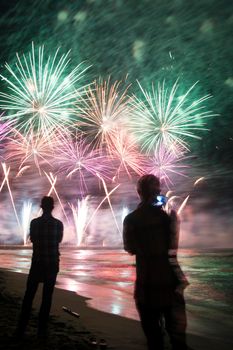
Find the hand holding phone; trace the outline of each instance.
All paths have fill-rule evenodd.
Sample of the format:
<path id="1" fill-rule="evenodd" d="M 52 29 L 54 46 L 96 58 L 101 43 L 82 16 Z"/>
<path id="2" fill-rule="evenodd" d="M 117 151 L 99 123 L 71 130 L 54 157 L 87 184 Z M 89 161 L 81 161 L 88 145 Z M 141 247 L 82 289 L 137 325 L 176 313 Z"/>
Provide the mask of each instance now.
<path id="1" fill-rule="evenodd" d="M 167 197 L 163 195 L 157 195 L 155 199 L 152 204 L 154 206 L 156 206 L 161 207 L 166 205 L 167 201 Z"/>

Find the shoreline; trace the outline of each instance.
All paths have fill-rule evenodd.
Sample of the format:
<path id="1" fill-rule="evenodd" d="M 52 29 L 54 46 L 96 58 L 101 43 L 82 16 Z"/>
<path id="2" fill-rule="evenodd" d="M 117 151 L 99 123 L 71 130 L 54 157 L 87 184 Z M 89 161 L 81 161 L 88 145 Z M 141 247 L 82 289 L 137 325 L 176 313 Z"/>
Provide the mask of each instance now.
<path id="1" fill-rule="evenodd" d="M 138 321 L 131 320 L 115 315 L 96 310 L 88 306 L 86 303 L 87 298 L 80 296 L 73 292 L 57 288 L 54 289 L 53 301 L 50 315 L 52 319 L 54 318 L 59 322 L 72 327 L 73 332 L 81 332 L 81 338 L 87 339 L 92 336 L 98 339 L 104 338 L 107 342 L 109 348 L 117 350 L 129 350 L 138 349 L 142 350 L 146 349 L 145 344 L 145 340 Z M 0 274 L 3 276 L 5 289 L 10 296 L 14 298 L 19 298 L 21 302 L 25 289 L 27 275 L 15 272 L 10 272 L 0 268 Z M 41 286 L 40 285 L 33 304 L 33 309 L 36 315 L 37 315 L 40 303 Z M 80 314 L 80 318 L 73 317 L 62 310 L 63 305 Z M 67 334 L 71 339 L 74 337 L 72 333 Z M 87 336 L 83 336 L 86 332 Z M 52 334 L 54 330 L 52 327 Z"/>
<path id="2" fill-rule="evenodd" d="M 109 348 L 117 350 L 146 350 L 145 339 L 141 329 L 140 322 L 127 318 L 94 309 L 87 304 L 88 298 L 83 297 L 73 292 L 57 288 L 55 288 L 51 313 L 51 319 L 56 321 L 59 324 L 65 325 L 62 330 L 62 334 L 60 334 L 60 338 L 66 338 L 66 343 L 74 343 L 78 339 L 85 344 L 85 340 L 89 337 L 93 336 L 98 339 L 105 338 Z M 195 332 L 196 327 L 199 323 L 198 315 L 192 314 L 188 311 L 188 330 L 187 337 L 190 348 L 194 350 L 205 350 L 211 348 L 211 350 L 228 350 L 232 349 L 232 345 L 227 340 L 225 334 L 220 339 L 208 338 Z M 22 301 L 25 289 L 27 275 L 22 273 L 12 272 L 5 269 L 0 269 L 0 274 L 4 288 L 4 294 L 8 296 L 8 299 Z M 40 298 L 41 288 L 39 288 L 33 305 L 36 316 L 40 303 Z M 66 313 L 62 309 L 63 305 L 80 314 L 80 318 L 76 318 Z M 214 323 L 210 324 L 207 323 L 202 326 L 205 327 L 213 328 L 217 327 Z M 55 325 L 51 325 L 51 335 L 57 331 Z M 5 319 L 7 319 L 7 315 L 1 315 L 1 326 Z M 195 305 L 191 307 L 195 310 Z"/>
<path id="3" fill-rule="evenodd" d="M 97 246 L 99 245 L 80 246 L 73 244 L 64 243 L 60 245 L 60 249 L 63 250 L 67 249 L 90 250 L 123 250 L 123 246 Z M 188 252 L 193 250 L 199 252 L 213 252 L 226 251 L 232 252 L 233 248 L 233 246 L 231 247 L 217 247 L 215 246 L 206 248 L 202 247 L 191 246 L 189 247 L 180 247 L 179 250 L 181 252 Z M 32 244 L 14 244 L 8 243 L 10 244 L 0 244 L 0 249 L 6 250 L 10 250 L 25 249 L 32 249 Z"/>

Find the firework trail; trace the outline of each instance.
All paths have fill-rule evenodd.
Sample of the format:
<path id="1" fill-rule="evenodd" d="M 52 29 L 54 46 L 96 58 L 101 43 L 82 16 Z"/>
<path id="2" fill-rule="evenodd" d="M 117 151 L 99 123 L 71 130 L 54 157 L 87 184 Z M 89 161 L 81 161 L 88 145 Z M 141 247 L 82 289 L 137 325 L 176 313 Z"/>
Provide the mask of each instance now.
<path id="1" fill-rule="evenodd" d="M 199 178 L 194 182 L 194 186 L 195 186 L 202 181 L 206 180 L 205 179 L 205 177 L 201 177 Z"/>
<path id="2" fill-rule="evenodd" d="M 68 68 L 70 64 L 69 52 L 61 55 L 58 48 L 53 56 L 46 56 L 44 52 L 44 46 L 39 47 L 37 51 L 32 42 L 32 51 L 27 55 L 22 55 L 22 58 L 17 52 L 15 66 L 10 66 L 7 62 L 5 65 L 7 76 L 0 74 L 1 79 L 6 83 L 6 87 L 9 92 L 0 92 L 0 108 L 6 112 L 2 120 L 14 121 L 17 128 L 21 133 L 27 134 L 29 130 L 38 131 L 43 134 L 49 133 L 51 129 L 57 128 L 61 128 L 72 123 L 73 105 L 82 92 L 83 88 L 77 88 L 77 84 L 82 77 L 87 68 L 83 68 L 81 63 L 68 73 Z"/>
<path id="3" fill-rule="evenodd" d="M 30 168 L 30 166 L 28 165 L 23 167 L 18 171 L 18 172 L 16 176 L 17 177 L 23 176 L 22 175 L 26 170 Z"/>
<path id="4" fill-rule="evenodd" d="M 102 182 L 106 196 L 107 200 L 108 200 L 109 206 L 111 210 L 113 218 L 117 228 L 118 232 L 120 235 L 121 237 L 121 231 L 117 222 L 116 218 L 111 202 L 110 197 L 110 193 L 109 193 L 105 182 L 103 178 L 101 178 L 98 174 L 98 176 Z"/>
<path id="5" fill-rule="evenodd" d="M 106 81 L 95 81 L 93 86 L 88 89 L 84 98 L 82 98 L 81 103 L 77 105 L 77 113 L 79 118 L 78 125 L 87 135 L 88 139 L 92 142 L 93 146 L 101 149 L 105 147 L 109 148 L 109 143 L 111 143 L 112 136 L 115 134 L 121 122 L 129 113 L 129 98 L 127 94 L 129 86 L 121 92 L 120 88 L 121 82 L 110 83 L 110 78 Z"/>
<path id="6" fill-rule="evenodd" d="M 61 207 L 63 213 L 68 223 L 69 223 L 69 220 L 64 209 L 64 207 L 59 196 L 55 186 L 57 179 L 58 178 L 51 173 L 51 171 L 48 175 L 45 171 L 44 173 L 49 181 L 51 185 L 51 187 L 47 195 L 47 197 L 48 195 L 49 197 L 54 190 L 54 194 L 55 193 Z"/>
<path id="7" fill-rule="evenodd" d="M 4 174 L 4 178 L 1 185 L 0 189 L 0 193 L 1 192 L 4 185 L 7 181 L 10 171 L 10 166 L 7 170 L 6 168 L 6 164 L 5 163 L 1 163 L 3 170 Z"/>
<path id="8" fill-rule="evenodd" d="M 186 197 L 180 206 L 178 212 L 177 211 L 178 215 L 179 215 L 186 205 L 192 193 L 195 189 L 197 185 L 201 182 L 205 180 L 205 178 L 203 177 L 201 177 L 199 178 L 195 181 L 193 185 L 193 189 L 191 193 Z"/>
<path id="9" fill-rule="evenodd" d="M 190 195 L 188 195 L 184 200 L 180 206 L 177 212 L 178 215 L 180 215 L 187 203 L 189 198 L 190 198 Z"/>
<path id="10" fill-rule="evenodd" d="M 5 161 L 5 154 L 6 148 L 5 141 L 7 138 L 9 133 L 11 132 L 12 122 L 1 122 L 1 119 L 2 115 L 0 115 L 0 153 L 0 158 Z"/>
<path id="11" fill-rule="evenodd" d="M 205 177 L 200 177 L 195 181 L 193 185 L 193 189 L 191 191 L 185 198 L 181 203 L 178 208 L 177 213 L 179 216 L 185 207 L 188 201 L 196 187 L 199 183 L 205 180 Z M 165 210 L 169 212 L 170 210 L 171 207 L 172 209 L 174 202 L 178 199 L 180 199 L 180 196 L 178 196 L 174 195 L 169 198 L 166 205 Z M 170 191 L 166 194 L 168 198 L 169 196 L 172 192 L 173 191 Z"/>
<path id="12" fill-rule="evenodd" d="M 12 205 L 17 222 L 20 230 L 21 230 L 21 226 L 16 209 L 12 192 L 10 187 L 9 180 L 10 167 L 7 168 L 7 167 L 6 163 L 1 163 L 4 175 L 4 179 L 2 183 L 0 189 L 0 193 L 2 189 L 5 183 L 6 183 L 9 193 Z"/>
<path id="13" fill-rule="evenodd" d="M 92 214 L 89 220 L 86 224 L 84 230 L 85 232 L 88 226 L 91 222 L 99 209 L 106 199 L 109 200 L 109 199 L 113 192 L 117 191 L 115 190 L 121 185 L 120 184 L 116 185 L 110 192 L 106 191 L 108 192 L 105 191 L 106 195 L 99 204 Z"/>
<path id="14" fill-rule="evenodd" d="M 0 115 L 0 142 L 5 139 L 10 132 L 11 132 L 11 128 L 13 123 L 8 121 L 9 122 L 1 122 L 2 116 L 4 115 Z"/>
<path id="15" fill-rule="evenodd" d="M 125 218 L 130 212 L 130 211 L 127 207 L 123 207 L 122 210 L 121 218 L 121 222 L 123 223 Z"/>
<path id="16" fill-rule="evenodd" d="M 142 149 L 149 153 L 153 150 L 158 148 L 161 144 L 170 149 L 176 145 L 177 149 L 173 150 L 178 153 L 182 150 L 189 151 L 189 146 L 187 140 L 190 138 L 201 139 L 193 132 L 207 130 L 204 126 L 206 126 L 205 119 L 217 115 L 207 111 L 203 111 L 203 103 L 207 101 L 211 96 L 207 95 L 190 103 L 190 94 L 195 87 L 197 83 L 193 84 L 184 95 L 178 96 L 177 91 L 179 86 L 177 80 L 170 91 L 166 88 L 165 81 L 161 84 L 157 84 L 157 89 L 152 85 L 151 91 L 146 91 L 138 82 L 142 95 L 142 99 L 137 98 L 135 95 L 130 104 L 134 107 L 134 112 L 131 118 L 130 124 L 130 128 L 142 145 Z"/>

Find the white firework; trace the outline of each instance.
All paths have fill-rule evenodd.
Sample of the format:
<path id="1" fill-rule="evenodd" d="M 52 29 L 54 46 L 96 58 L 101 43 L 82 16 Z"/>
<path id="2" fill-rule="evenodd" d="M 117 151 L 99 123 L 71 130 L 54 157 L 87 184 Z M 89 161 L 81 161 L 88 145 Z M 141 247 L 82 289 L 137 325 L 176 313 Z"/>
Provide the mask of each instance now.
<path id="1" fill-rule="evenodd" d="M 74 103 L 82 92 L 83 87 L 77 87 L 76 85 L 83 76 L 87 68 L 83 68 L 83 64 L 80 64 L 70 71 L 69 67 L 70 63 L 69 52 L 65 54 L 60 54 L 60 49 L 58 48 L 53 56 L 45 54 L 44 46 L 40 46 L 37 50 L 32 42 L 32 50 L 27 55 L 23 54 L 21 58 L 17 52 L 15 65 L 10 66 L 7 62 L 5 65 L 6 71 L 6 75 L 0 74 L 1 79 L 6 83 L 7 92 L 0 92 L 0 108 L 5 111 L 4 120 L 13 120 L 17 129 L 22 133 L 26 133 L 31 129 L 44 133 L 50 132 L 53 128 L 61 128 L 65 125 L 69 125 L 72 121 L 73 107 Z"/>
<path id="2" fill-rule="evenodd" d="M 156 90 L 153 84 L 150 91 L 144 90 L 139 82 L 138 84 L 142 93 L 142 100 L 135 96 L 130 102 L 134 109 L 130 122 L 130 128 L 141 144 L 143 149 L 148 153 L 162 145 L 170 150 L 173 145 L 177 145 L 175 152 L 184 151 L 188 151 L 190 147 L 187 140 L 191 138 L 201 139 L 200 135 L 196 135 L 196 131 L 200 131 L 207 130 L 205 119 L 217 115 L 205 110 L 203 103 L 207 101 L 211 96 L 207 95 L 198 99 L 193 100 L 190 95 L 197 83 L 193 84 L 183 96 L 178 96 L 178 81 L 175 82 L 170 91 L 165 85 L 165 80 L 162 84 L 158 84 Z"/>

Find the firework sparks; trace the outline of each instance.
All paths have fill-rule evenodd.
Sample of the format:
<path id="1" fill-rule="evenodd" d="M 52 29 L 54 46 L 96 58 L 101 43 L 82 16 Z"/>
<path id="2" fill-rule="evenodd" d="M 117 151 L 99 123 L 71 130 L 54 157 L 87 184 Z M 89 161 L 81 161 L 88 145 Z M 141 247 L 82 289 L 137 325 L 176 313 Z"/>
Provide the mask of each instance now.
<path id="1" fill-rule="evenodd" d="M 129 99 L 127 95 L 128 87 L 124 90 L 120 92 L 120 86 L 121 82 L 110 83 L 110 79 L 99 83 L 95 81 L 93 87 L 88 89 L 85 98 L 83 98 L 80 106 L 78 106 L 78 116 L 81 118 L 78 124 L 90 139 L 93 144 L 99 148 L 106 146 L 108 147 L 112 136 L 116 131 L 121 121 L 129 112 Z"/>
<path id="2" fill-rule="evenodd" d="M 32 204 L 31 202 L 25 202 L 23 203 L 22 216 L 22 223 L 23 235 L 24 245 L 26 245 L 28 237 L 29 232 L 30 218 L 31 214 Z"/>
<path id="3" fill-rule="evenodd" d="M 189 146 L 186 139 L 191 138 L 201 139 L 193 132 L 207 130 L 205 127 L 205 119 L 208 117 L 217 116 L 207 111 L 203 111 L 203 103 L 208 100 L 211 96 L 207 95 L 199 99 L 192 102 L 189 99 L 191 91 L 193 90 L 197 83 L 191 86 L 185 94 L 179 97 L 177 95 L 177 91 L 179 86 L 177 80 L 170 91 L 165 87 L 165 80 L 163 83 L 158 85 L 156 91 L 153 85 L 151 91 L 147 92 L 138 82 L 144 100 L 141 100 L 135 96 L 132 100 L 131 103 L 134 108 L 134 113 L 131 118 L 130 127 L 135 134 L 142 145 L 142 148 L 146 150 L 148 153 L 162 144 L 169 149 L 176 144 L 178 153 L 180 149 L 189 151 Z"/>
<path id="4" fill-rule="evenodd" d="M 121 219 L 122 224 L 125 218 L 130 212 L 131 211 L 127 208 L 129 207 L 124 207 L 122 208 Z"/>
<path id="5" fill-rule="evenodd" d="M 6 113 L 3 119 L 15 122 L 17 129 L 25 134 L 32 128 L 35 131 L 39 131 L 43 134 L 50 132 L 51 129 L 60 128 L 65 125 L 69 125 L 72 121 L 73 103 L 81 93 L 81 88 L 77 89 L 76 84 L 83 76 L 86 69 L 81 64 L 76 67 L 69 73 L 67 73 L 69 62 L 70 64 L 69 52 L 61 55 L 58 48 L 54 55 L 45 57 L 44 50 L 44 46 L 40 47 L 36 50 L 32 42 L 32 51 L 27 55 L 20 57 L 18 53 L 16 55 L 17 59 L 14 68 L 7 64 L 5 65 L 9 78 L 0 74 L 1 79 L 6 82 L 9 93 L 0 92 L 0 106 Z"/>
<path id="6" fill-rule="evenodd" d="M 72 212 L 75 224 L 76 233 L 77 237 L 77 245 L 79 246 L 83 243 L 85 231 L 85 227 L 87 219 L 88 207 L 88 202 L 89 196 L 87 196 L 81 200 L 78 200 L 78 206 L 76 207 L 72 204 L 70 205 Z"/>

